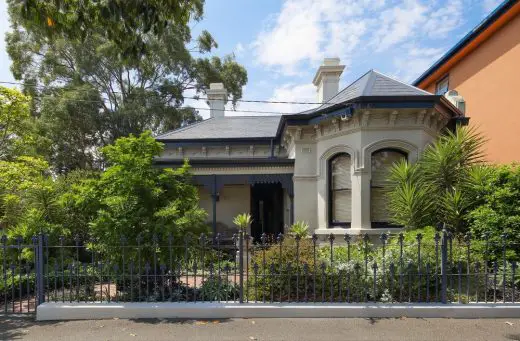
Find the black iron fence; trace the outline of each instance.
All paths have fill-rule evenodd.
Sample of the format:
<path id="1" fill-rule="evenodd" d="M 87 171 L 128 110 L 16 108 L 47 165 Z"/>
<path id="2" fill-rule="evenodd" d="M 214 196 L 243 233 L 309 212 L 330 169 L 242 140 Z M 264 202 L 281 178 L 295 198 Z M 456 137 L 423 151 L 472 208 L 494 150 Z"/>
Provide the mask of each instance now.
<path id="1" fill-rule="evenodd" d="M 22 313 L 33 312 L 38 304 L 45 302 L 248 302 L 276 303 L 280 302 L 383 303 L 515 303 L 520 300 L 518 293 L 517 256 L 520 246 L 508 242 L 507 236 L 502 236 L 499 242 L 488 238 L 472 239 L 469 235 L 459 239 L 444 231 L 429 235 L 406 236 L 382 234 L 375 243 L 366 235 L 355 238 L 350 235 L 340 236 L 331 235 L 321 242 L 316 235 L 307 238 L 280 235 L 270 238 L 264 235 L 257 241 L 242 233 L 226 238 L 222 235 L 174 238 L 170 236 L 162 240 L 153 236 L 149 240 L 140 235 L 134 242 L 122 237 L 118 245 L 107 245 L 90 240 L 60 238 L 54 241 L 40 235 L 27 242 L 19 238 L 11 240 L 3 236 L 0 240 L 0 313 Z"/>

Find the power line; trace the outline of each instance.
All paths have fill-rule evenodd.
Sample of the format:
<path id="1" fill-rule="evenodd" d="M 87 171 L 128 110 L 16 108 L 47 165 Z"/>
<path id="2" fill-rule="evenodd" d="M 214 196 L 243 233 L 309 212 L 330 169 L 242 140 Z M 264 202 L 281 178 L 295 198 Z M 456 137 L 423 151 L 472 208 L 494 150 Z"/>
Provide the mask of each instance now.
<path id="1" fill-rule="evenodd" d="M 231 112 L 251 113 L 262 114 L 280 115 L 287 114 L 295 114 L 295 112 L 288 112 L 270 111 L 248 110 L 235 109 L 226 110 L 224 111 Z M 51 98 L 58 99 L 62 101 L 74 102 L 91 103 L 105 104 L 104 100 L 90 100 L 82 99 L 64 98 L 60 98 L 50 95 L 45 95 L 38 98 Z M 180 106 L 175 109 L 180 109 L 203 110 L 211 110 L 210 108 L 204 107 Z"/>
<path id="2" fill-rule="evenodd" d="M 294 101 L 281 101 L 259 100 L 255 100 L 237 99 L 236 102 L 253 103 L 281 104 L 304 105 L 319 105 L 328 104 L 325 102 L 316 102 Z M 0 81 L 0 84 L 4 84 L 21 85 L 37 87 L 41 89 L 61 89 L 58 87 L 46 87 L 42 85 L 26 83 L 5 81 Z M 208 97 L 192 96 L 182 96 L 186 99 L 201 100 L 208 100 Z M 82 91 L 89 91 L 85 89 L 74 89 L 73 91 L 81 92 Z M 133 96 L 138 95 L 148 95 L 146 94 L 132 94 Z M 114 93 L 122 93 L 119 91 L 111 91 Z"/>

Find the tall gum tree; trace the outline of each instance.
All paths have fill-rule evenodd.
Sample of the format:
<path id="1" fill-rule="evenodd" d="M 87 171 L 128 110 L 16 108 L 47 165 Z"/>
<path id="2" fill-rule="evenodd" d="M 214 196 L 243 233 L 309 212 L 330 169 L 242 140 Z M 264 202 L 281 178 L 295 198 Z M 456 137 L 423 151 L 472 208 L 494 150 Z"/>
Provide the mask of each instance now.
<path id="1" fill-rule="evenodd" d="M 56 173 L 65 173 L 74 169 L 97 169 L 103 164 L 98 149 L 130 134 L 138 135 L 147 130 L 159 133 L 202 119 L 196 109 L 183 107 L 185 91 L 203 94 L 211 82 L 223 82 L 233 103 L 242 96 L 242 87 L 247 81 L 247 72 L 231 55 L 223 57 L 204 57 L 218 45 L 208 32 L 204 31 L 197 37 L 192 37 L 189 23 L 202 18 L 203 1 L 182 1 L 168 8 L 172 13 L 159 16 L 164 24 L 156 30 L 154 24 L 125 5 L 118 9 L 117 16 L 125 20 L 114 24 L 112 16 L 95 15 L 99 9 L 83 8 L 84 1 L 52 1 L 56 4 L 64 3 L 75 4 L 82 18 L 61 16 L 59 6 L 40 1 L 29 2 L 29 8 L 21 8 L 19 1 L 12 0 L 8 2 L 12 30 L 6 35 L 7 51 L 13 62 L 11 70 L 15 78 L 23 82 L 24 92 L 32 97 L 31 113 L 37 118 L 39 133 L 50 141 L 43 152 Z M 91 18 L 92 22 L 82 24 L 78 33 L 70 22 Z M 158 8 L 171 2 L 144 1 Z M 46 16 L 42 17 L 32 12 L 39 7 Z M 127 33 L 128 42 L 121 38 Z"/>

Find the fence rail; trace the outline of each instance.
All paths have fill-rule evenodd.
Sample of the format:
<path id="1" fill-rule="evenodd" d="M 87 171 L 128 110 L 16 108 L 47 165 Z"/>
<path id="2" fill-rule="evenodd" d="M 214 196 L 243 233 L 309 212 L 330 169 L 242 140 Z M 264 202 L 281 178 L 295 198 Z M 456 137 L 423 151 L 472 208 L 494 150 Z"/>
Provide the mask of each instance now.
<path id="1" fill-rule="evenodd" d="M 162 240 L 153 235 L 148 241 L 141 235 L 134 242 L 122 237 L 118 245 L 106 245 L 95 241 L 71 240 L 62 237 L 54 241 L 42 235 L 35 237 L 28 243 L 20 238 L 11 240 L 3 236 L 0 240 L 0 300 L 0 313 L 31 313 L 42 302 L 227 302 L 308 302 L 357 303 L 361 302 L 386 303 L 517 303 L 520 299 L 519 295 L 516 256 L 520 246 L 509 243 L 507 236 L 503 235 L 499 244 L 488 239 L 456 238 L 445 230 L 432 236 L 417 235 L 412 241 L 403 235 L 382 234 L 377 243 L 372 243 L 368 234 L 355 239 L 350 235 L 339 237 L 331 235 L 321 243 L 316 235 L 307 238 L 279 235 L 272 239 L 264 235 L 257 241 L 242 232 L 226 238 L 222 235 L 175 238 L 167 237 Z"/>

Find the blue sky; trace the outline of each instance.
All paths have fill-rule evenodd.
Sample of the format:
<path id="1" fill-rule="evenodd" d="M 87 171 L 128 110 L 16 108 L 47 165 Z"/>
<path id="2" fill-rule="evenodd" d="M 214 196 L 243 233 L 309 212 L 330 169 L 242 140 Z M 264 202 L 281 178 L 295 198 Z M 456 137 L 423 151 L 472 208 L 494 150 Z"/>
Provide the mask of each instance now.
<path id="1" fill-rule="evenodd" d="M 214 53 L 221 56 L 234 52 L 238 62 L 245 66 L 248 72 L 249 81 L 244 90 L 244 99 L 299 101 L 316 101 L 316 92 L 311 82 L 316 69 L 325 57 L 339 57 L 346 66 L 341 86 L 345 86 L 370 69 L 375 69 L 406 82 L 411 82 L 477 24 L 499 4 L 499 0 L 295 0 L 206 0 L 205 17 L 201 22 L 194 24 L 194 35 L 206 28 L 220 44 Z M 237 109 L 289 112 L 301 110 L 305 107 L 296 105 L 240 103 Z M 13 80 L 9 68 L 10 62 L 5 51 L 5 44 L 3 39 L 0 43 L 0 81 Z M 5 0 L 0 0 L 0 33 L 2 37 L 9 28 Z M 206 107 L 204 101 L 187 103 L 200 107 Z M 202 115 L 207 118 L 208 113 L 203 110 Z"/>

